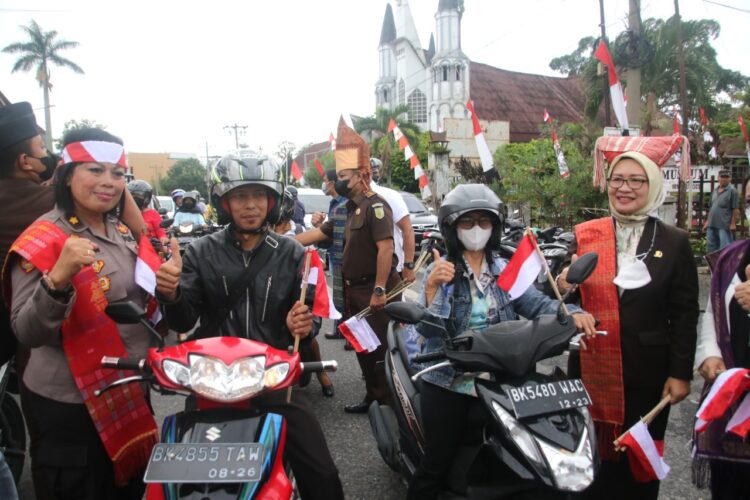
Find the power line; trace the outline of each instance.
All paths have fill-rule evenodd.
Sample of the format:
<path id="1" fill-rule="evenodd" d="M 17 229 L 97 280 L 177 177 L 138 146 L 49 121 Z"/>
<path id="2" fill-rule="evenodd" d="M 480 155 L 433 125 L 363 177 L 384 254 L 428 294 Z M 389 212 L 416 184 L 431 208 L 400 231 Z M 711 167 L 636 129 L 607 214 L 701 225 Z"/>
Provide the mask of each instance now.
<path id="1" fill-rule="evenodd" d="M 750 10 L 721 3 L 716 1 L 710 0 L 702 0 L 706 3 L 714 4 L 715 5 L 734 10 L 741 12 L 750 14 Z"/>

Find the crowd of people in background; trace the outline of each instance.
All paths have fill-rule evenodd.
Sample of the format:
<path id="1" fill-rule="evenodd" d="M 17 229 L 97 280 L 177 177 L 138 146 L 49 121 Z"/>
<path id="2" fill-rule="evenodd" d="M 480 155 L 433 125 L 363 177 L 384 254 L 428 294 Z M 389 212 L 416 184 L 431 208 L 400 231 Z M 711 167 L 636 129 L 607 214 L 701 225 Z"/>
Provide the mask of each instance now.
<path id="1" fill-rule="evenodd" d="M 156 298 L 170 329 L 199 338 L 222 336 L 245 337 L 285 350 L 299 336 L 303 360 L 321 360 L 318 334 L 322 323 L 299 298 L 306 245 L 327 247 L 334 305 L 343 315 L 326 338 L 340 338 L 337 324 L 369 307 L 367 321 L 381 344 L 374 350 L 356 353 L 363 380 L 362 397 L 343 406 L 346 413 L 365 413 L 373 402 L 392 404 L 383 363 L 387 347 L 387 303 L 403 300 L 400 293 L 390 293 L 402 282 L 415 283 L 415 237 L 406 206 L 398 193 L 379 184 L 381 163 L 371 158 L 368 143 L 341 119 L 336 139 L 335 168 L 326 172 L 321 189 L 332 198 L 328 213 L 314 213 L 310 229 L 304 223 L 305 210 L 293 186 L 284 186 L 277 162 L 270 158 L 229 153 L 210 166 L 209 206 L 196 191 L 174 190 L 171 195 L 176 207 L 172 225 L 206 226 L 214 217 L 218 228 L 180 252 L 154 205 L 154 189 L 142 179 L 128 183 L 123 140 L 101 129 L 82 129 L 65 135 L 61 158 L 47 150 L 28 102 L 0 107 L 0 205 L 6 209 L 0 224 L 0 256 L 3 262 L 4 305 L 0 307 L 0 354 L 4 363 L 13 357 L 21 381 L 20 397 L 29 432 L 33 483 L 37 499 L 142 498 L 147 453 L 158 439 L 147 386 L 134 383 L 112 393 L 115 401 L 132 409 L 121 413 L 90 395 L 105 376 L 81 360 L 88 356 L 144 357 L 152 341 L 143 325 L 116 325 L 105 320 L 100 301 L 130 300 L 146 308 L 151 298 L 134 280 L 138 246 L 150 240 L 170 256 L 156 272 Z M 739 215 L 739 193 L 730 184 L 731 172 L 722 170 L 705 227 L 710 252 L 711 292 L 699 333 L 698 273 L 687 233 L 653 216 L 664 200 L 662 161 L 671 145 L 668 138 L 629 138 L 607 152 L 606 192 L 610 216 L 577 225 L 569 258 L 597 251 L 598 266 L 567 306 L 588 347 L 569 358 L 568 375 L 582 378 L 592 397 L 601 468 L 584 498 L 657 499 L 660 481 L 637 482 L 625 456 L 616 453 L 612 441 L 665 397 L 673 406 L 690 394 L 690 382 L 696 370 L 709 384 L 730 367 L 750 368 L 750 280 L 750 242 L 731 242 Z M 456 186 L 443 200 L 437 219 L 448 253 L 435 255 L 416 287 L 421 305 L 450 322 L 449 336 L 515 319 L 556 313 L 561 304 L 533 288 L 514 298 L 496 284 L 507 262 L 497 255 L 505 214 L 502 202 L 489 187 L 477 183 Z M 421 407 L 426 443 L 425 455 L 409 485 L 408 498 L 436 498 L 473 404 L 474 377 L 443 367 L 424 375 Z M 343 499 L 342 482 L 320 425 L 305 394 L 295 391 L 291 400 L 271 392 L 253 401 L 256 407 L 283 415 L 287 423 L 287 452 L 303 498 Z M 722 446 L 721 433 L 713 430 L 696 438 L 696 464 L 715 498 L 750 498 L 747 474 L 750 445 Z M 444 348 L 445 338 L 424 324 L 416 328 L 412 349 L 427 354 Z M 14 498 L 15 489 L 0 454 L 0 498 Z M 648 427 L 656 442 L 664 440 L 669 413 L 667 408 Z M 335 396 L 332 379 L 323 372 L 318 378 L 324 397 Z M 566 267 L 556 281 L 563 292 L 568 288 Z M 265 297 L 254 297 L 257 289 L 266 289 Z"/>

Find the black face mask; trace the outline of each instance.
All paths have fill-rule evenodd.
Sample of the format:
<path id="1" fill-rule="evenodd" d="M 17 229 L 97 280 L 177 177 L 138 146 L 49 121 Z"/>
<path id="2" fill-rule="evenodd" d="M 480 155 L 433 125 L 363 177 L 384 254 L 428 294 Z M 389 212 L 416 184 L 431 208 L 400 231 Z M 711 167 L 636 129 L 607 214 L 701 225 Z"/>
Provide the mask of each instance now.
<path id="1" fill-rule="evenodd" d="M 341 196 L 349 198 L 351 193 L 351 188 L 349 187 L 349 183 L 351 179 L 346 179 L 344 180 L 337 180 L 334 187 L 335 191 Z"/>
<path id="2" fill-rule="evenodd" d="M 57 165 L 59 161 L 59 157 L 52 153 L 48 153 L 48 155 L 44 157 L 36 157 L 31 155 L 27 155 L 38 160 L 45 166 L 45 170 L 40 173 L 37 173 L 42 181 L 46 181 L 50 179 L 53 175 Z"/>

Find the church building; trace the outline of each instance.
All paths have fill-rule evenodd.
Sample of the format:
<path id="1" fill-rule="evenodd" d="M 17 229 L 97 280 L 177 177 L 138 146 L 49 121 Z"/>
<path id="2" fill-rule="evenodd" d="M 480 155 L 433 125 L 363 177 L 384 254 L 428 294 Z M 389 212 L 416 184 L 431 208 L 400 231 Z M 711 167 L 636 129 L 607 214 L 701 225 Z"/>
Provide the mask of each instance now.
<path id="1" fill-rule="evenodd" d="M 553 77 L 509 71 L 473 61 L 462 51 L 461 42 L 463 4 L 462 0 L 438 0 L 435 16 L 435 31 L 430 37 L 427 49 L 422 47 L 407 0 L 394 0 L 395 10 L 390 3 L 386 6 L 378 49 L 379 77 L 375 84 L 376 106 L 393 110 L 398 105 L 409 106 L 408 118 L 423 130 L 444 134 L 450 151 L 450 161 L 462 156 L 478 162 L 470 115 L 466 108 L 466 101 L 472 100 L 491 151 L 509 142 L 525 142 L 538 137 L 544 109 L 561 123 L 583 121 L 584 97 L 577 79 Z M 431 157 L 429 168 L 433 168 Z"/>

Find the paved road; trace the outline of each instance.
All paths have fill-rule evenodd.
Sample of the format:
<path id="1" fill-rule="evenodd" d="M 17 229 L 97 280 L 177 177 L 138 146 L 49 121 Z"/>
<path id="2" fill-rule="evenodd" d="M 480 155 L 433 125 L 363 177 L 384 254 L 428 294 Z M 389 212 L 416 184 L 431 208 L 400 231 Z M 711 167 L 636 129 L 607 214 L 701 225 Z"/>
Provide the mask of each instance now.
<path id="1" fill-rule="evenodd" d="M 395 499 L 404 498 L 405 488 L 400 478 L 383 463 L 378 454 L 366 415 L 350 415 L 343 412 L 343 405 L 357 401 L 363 396 L 363 384 L 353 351 L 343 351 L 343 341 L 325 339 L 321 333 L 330 331 L 331 323 L 326 320 L 319 338 L 323 359 L 336 359 L 339 363 L 339 371 L 331 375 L 335 386 L 336 393 L 334 398 L 324 398 L 316 379 L 302 391 L 309 397 L 325 431 L 333 457 L 338 466 L 347 499 Z M 665 457 L 672 470 L 662 485 L 660 499 L 677 500 L 693 500 L 710 498 L 710 494 L 696 490 L 691 483 L 690 452 L 689 448 L 690 430 L 701 384 L 694 382 L 692 395 L 672 411 L 667 433 Z M 162 420 L 164 415 L 178 411 L 182 408 L 182 398 L 177 396 L 157 396 L 154 401 L 158 422 Z M 21 499 L 34 499 L 29 476 L 28 462 L 20 488 Z M 702 295 L 701 304 L 705 304 L 705 277 L 701 277 Z"/>

